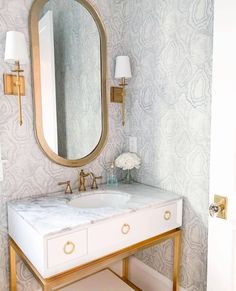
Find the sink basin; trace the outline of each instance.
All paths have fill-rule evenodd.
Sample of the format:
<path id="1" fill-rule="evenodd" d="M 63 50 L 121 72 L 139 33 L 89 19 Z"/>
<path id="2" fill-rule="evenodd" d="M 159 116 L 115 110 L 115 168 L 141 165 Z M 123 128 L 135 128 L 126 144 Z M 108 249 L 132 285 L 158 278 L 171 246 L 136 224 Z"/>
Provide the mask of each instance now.
<path id="1" fill-rule="evenodd" d="M 130 199 L 131 195 L 127 193 L 115 191 L 101 191 L 103 192 L 98 192 L 91 194 L 86 195 L 78 198 L 72 199 L 69 203 L 70 206 L 81 208 L 95 208 L 112 207 L 116 208 L 117 207 L 121 207 L 125 205 Z"/>

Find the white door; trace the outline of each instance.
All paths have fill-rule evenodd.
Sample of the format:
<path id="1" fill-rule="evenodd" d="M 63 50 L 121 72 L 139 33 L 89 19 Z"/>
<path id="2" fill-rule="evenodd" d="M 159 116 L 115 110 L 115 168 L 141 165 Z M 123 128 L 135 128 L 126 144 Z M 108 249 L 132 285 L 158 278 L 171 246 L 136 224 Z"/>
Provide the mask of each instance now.
<path id="1" fill-rule="evenodd" d="M 213 83 L 212 106 L 212 121 L 211 144 L 210 171 L 210 193 L 209 202 L 213 203 L 215 194 L 228 197 L 228 201 L 227 220 L 209 216 L 208 260 L 208 291 L 236 291 L 236 0 L 215 0 L 214 15 L 213 60 Z"/>
<path id="2" fill-rule="evenodd" d="M 53 15 L 52 11 L 48 11 L 43 15 L 39 21 L 39 36 L 40 58 L 40 67 L 41 89 L 42 110 L 43 114 L 42 119 L 44 136 L 49 146 L 53 151 L 53 152 L 58 153 L 57 123 L 56 97 L 55 71 L 54 43 L 53 20 Z"/>

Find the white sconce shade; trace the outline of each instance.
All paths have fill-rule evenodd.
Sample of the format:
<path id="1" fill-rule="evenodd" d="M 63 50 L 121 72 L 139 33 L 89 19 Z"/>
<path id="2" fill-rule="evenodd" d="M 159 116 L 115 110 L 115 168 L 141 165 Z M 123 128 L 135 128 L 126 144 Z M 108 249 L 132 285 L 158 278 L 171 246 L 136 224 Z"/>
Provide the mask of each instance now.
<path id="1" fill-rule="evenodd" d="M 27 64 L 28 62 L 27 47 L 25 37 L 23 33 L 15 31 L 8 31 L 6 35 L 5 57 L 5 62 L 12 64 L 13 64 L 17 61 L 21 64 Z"/>
<path id="2" fill-rule="evenodd" d="M 128 79 L 132 77 L 131 71 L 130 60 L 128 56 L 117 56 L 116 61 L 115 73 L 115 77 L 116 79 L 120 79 L 123 78 Z"/>

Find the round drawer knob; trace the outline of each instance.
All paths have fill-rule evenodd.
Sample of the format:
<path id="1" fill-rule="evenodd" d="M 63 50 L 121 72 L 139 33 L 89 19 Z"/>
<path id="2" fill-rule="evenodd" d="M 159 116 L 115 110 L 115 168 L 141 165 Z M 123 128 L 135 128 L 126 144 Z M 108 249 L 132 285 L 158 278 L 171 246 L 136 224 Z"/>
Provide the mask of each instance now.
<path id="1" fill-rule="evenodd" d="M 64 253 L 68 255 L 73 253 L 75 249 L 75 244 L 73 242 L 69 241 L 64 245 L 63 251 L 64 249 Z"/>
<path id="2" fill-rule="evenodd" d="M 122 227 L 121 230 L 122 233 L 126 235 L 127 234 L 129 233 L 130 229 L 130 225 L 125 223 Z"/>
<path id="3" fill-rule="evenodd" d="M 165 211 L 164 215 L 164 219 L 167 220 L 169 220 L 171 217 L 171 212 L 169 211 Z"/>

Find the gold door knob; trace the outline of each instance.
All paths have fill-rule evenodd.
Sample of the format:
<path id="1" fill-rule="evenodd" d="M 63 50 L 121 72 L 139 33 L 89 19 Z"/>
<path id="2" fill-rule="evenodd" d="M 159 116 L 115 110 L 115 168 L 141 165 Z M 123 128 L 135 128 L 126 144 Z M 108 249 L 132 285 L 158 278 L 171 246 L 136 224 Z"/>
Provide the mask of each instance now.
<path id="1" fill-rule="evenodd" d="M 164 215 L 164 219 L 167 220 L 169 220 L 171 217 L 171 212 L 169 211 L 165 211 Z"/>
<path id="2" fill-rule="evenodd" d="M 218 195 L 214 195 L 214 203 L 212 203 L 209 207 L 209 213 L 211 217 L 212 217 L 216 216 L 217 218 L 226 219 L 227 211 L 227 197 L 220 196 Z"/>
<path id="3" fill-rule="evenodd" d="M 121 230 L 122 233 L 126 235 L 127 234 L 129 233 L 130 229 L 130 225 L 125 223 L 122 227 Z"/>
<path id="4" fill-rule="evenodd" d="M 75 249 L 75 244 L 73 242 L 69 241 L 64 245 L 63 251 L 64 249 L 64 253 L 68 255 L 73 253 Z"/>

